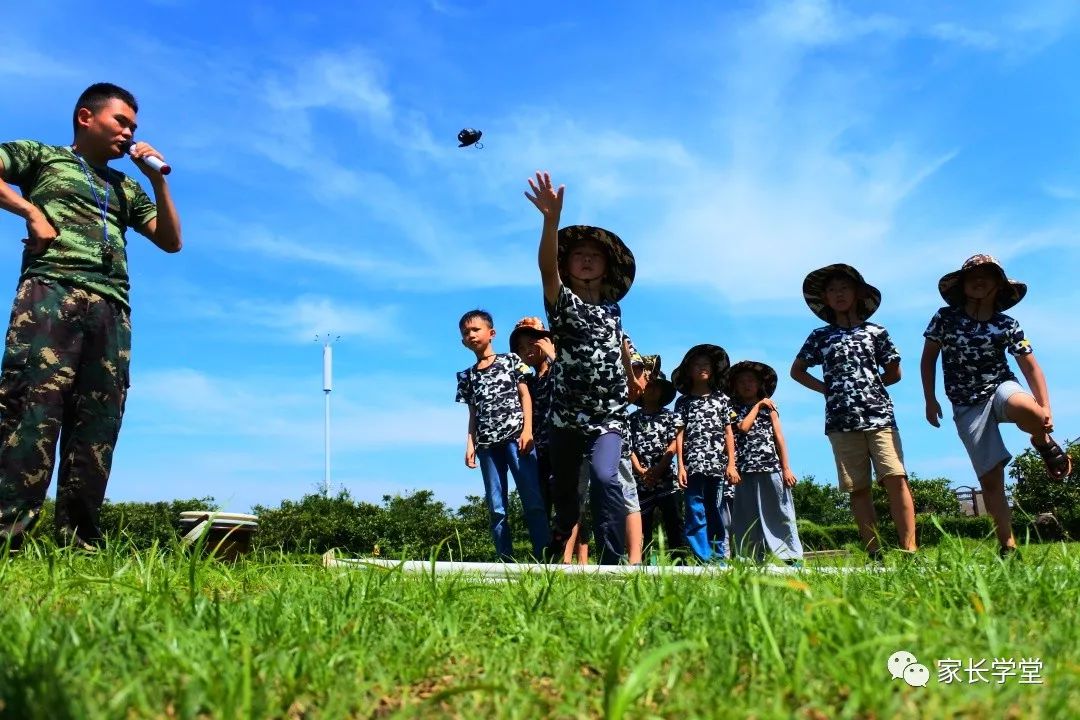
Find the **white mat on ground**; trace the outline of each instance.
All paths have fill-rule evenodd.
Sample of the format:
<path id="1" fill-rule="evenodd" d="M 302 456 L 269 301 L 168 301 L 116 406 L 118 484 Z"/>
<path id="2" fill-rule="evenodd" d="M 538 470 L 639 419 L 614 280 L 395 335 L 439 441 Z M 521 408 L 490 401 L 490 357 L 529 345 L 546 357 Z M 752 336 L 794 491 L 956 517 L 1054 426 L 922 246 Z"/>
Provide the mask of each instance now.
<path id="1" fill-rule="evenodd" d="M 714 575 L 730 571 L 732 567 L 671 565 L 665 566 L 589 565 L 540 564 L 534 563 L 501 563 L 395 560 L 378 558 L 360 559 L 337 558 L 331 552 L 323 556 L 326 567 L 341 567 L 358 569 L 371 568 L 438 575 L 461 574 L 489 577 L 504 577 L 536 573 L 557 572 L 570 575 L 606 576 L 611 575 Z M 762 566 L 759 570 L 768 574 L 788 575 L 809 573 L 836 574 L 856 572 L 881 572 L 887 569 L 881 566 L 849 567 L 824 566 L 816 567 Z"/>

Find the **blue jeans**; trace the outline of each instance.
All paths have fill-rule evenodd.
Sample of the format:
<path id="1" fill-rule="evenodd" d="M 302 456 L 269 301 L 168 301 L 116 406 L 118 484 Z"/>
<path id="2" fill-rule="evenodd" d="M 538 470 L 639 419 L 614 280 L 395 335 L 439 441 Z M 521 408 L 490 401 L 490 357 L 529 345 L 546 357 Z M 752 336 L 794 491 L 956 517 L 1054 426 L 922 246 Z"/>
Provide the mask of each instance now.
<path id="1" fill-rule="evenodd" d="M 496 550 L 501 560 L 512 560 L 512 538 L 508 515 L 508 493 L 507 470 L 513 475 L 517 491 L 522 503 L 534 557 L 541 558 L 550 541 L 550 535 L 544 502 L 540 489 L 536 456 L 534 451 L 524 454 L 519 453 L 517 437 L 495 445 L 478 449 L 476 455 L 483 477 L 491 531 Z"/>
<path id="2" fill-rule="evenodd" d="M 599 547 L 599 564 L 618 564 L 625 558 L 625 543 L 626 503 L 619 475 L 622 439 L 618 433 L 606 433 L 599 436 L 589 436 L 577 430 L 566 428 L 555 428 L 551 436 L 551 454 L 554 479 L 553 496 L 553 526 L 551 554 L 556 561 L 560 559 L 571 530 L 579 521 L 581 508 L 578 495 L 578 483 L 582 462 L 588 460 L 590 478 L 589 489 L 589 504 L 592 515 L 594 535 Z"/>
<path id="3" fill-rule="evenodd" d="M 726 555 L 726 528 L 723 492 L 727 480 L 720 477 L 698 473 L 689 474 L 685 496 L 686 506 L 685 533 L 688 544 L 696 557 L 703 563 L 723 559 Z"/>

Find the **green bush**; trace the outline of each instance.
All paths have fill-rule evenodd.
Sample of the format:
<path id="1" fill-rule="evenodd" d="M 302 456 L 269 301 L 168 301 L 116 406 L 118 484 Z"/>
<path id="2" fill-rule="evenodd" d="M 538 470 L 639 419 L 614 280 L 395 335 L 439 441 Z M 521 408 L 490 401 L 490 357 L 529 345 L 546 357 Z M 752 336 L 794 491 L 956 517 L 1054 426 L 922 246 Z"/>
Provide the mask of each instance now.
<path id="1" fill-rule="evenodd" d="M 834 485 L 828 485 L 817 483 L 814 476 L 810 475 L 802 478 L 791 490 L 797 518 L 820 526 L 839 525 L 850 522 L 852 518 L 847 494 Z"/>
<path id="2" fill-rule="evenodd" d="M 924 479 L 912 472 L 908 478 L 916 514 L 933 514 L 939 516 L 962 516 L 961 504 L 953 489 L 949 479 L 942 477 Z M 886 491 L 880 483 L 874 482 L 872 492 L 876 512 L 879 517 L 889 517 L 889 503 Z"/>
<path id="3" fill-rule="evenodd" d="M 1080 442 L 1074 441 L 1065 443 L 1065 448 L 1072 460 L 1072 473 L 1062 481 L 1052 480 L 1048 477 L 1043 461 L 1034 449 L 1029 448 L 1016 456 L 1009 470 L 1009 475 L 1016 483 L 1011 487 L 1013 503 L 1019 509 L 1031 515 L 1042 513 L 1052 513 L 1059 518 L 1074 516 L 1080 507 Z"/>

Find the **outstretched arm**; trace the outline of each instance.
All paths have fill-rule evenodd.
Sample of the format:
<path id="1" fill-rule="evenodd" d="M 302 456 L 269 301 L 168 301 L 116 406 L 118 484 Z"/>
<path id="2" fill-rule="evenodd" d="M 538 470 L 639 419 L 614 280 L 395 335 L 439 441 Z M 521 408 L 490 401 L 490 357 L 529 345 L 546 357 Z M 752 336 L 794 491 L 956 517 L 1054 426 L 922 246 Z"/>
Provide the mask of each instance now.
<path id="1" fill-rule="evenodd" d="M 538 256 L 538 262 L 541 273 L 545 300 L 553 306 L 557 302 L 561 281 L 558 266 L 558 228 L 560 220 L 565 186 L 559 186 L 557 190 L 553 188 L 550 176 L 547 172 L 537 172 L 535 182 L 531 177 L 528 181 L 533 194 L 526 191 L 525 196 L 543 214 L 543 226 Z"/>

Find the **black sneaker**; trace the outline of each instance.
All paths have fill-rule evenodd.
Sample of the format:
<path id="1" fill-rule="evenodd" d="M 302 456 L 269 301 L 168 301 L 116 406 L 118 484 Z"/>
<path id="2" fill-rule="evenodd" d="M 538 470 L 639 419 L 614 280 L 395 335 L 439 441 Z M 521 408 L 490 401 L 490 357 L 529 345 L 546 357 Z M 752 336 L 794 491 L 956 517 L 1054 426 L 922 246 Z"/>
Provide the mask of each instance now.
<path id="1" fill-rule="evenodd" d="M 999 557 L 1003 560 L 1019 560 L 1021 557 L 1017 547 L 1015 546 L 1004 546 L 999 548 Z"/>

